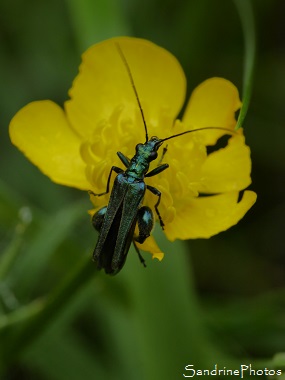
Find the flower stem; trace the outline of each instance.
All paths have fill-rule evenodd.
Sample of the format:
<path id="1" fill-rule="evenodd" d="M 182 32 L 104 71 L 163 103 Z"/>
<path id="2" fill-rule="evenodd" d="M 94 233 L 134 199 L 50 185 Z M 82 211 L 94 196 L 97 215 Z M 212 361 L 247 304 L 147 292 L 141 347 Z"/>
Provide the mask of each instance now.
<path id="1" fill-rule="evenodd" d="M 234 0 L 236 7 L 240 17 L 243 31 L 245 48 L 244 61 L 243 86 L 242 103 L 236 127 L 235 129 L 237 130 L 242 126 L 248 110 L 250 102 L 252 91 L 252 86 L 254 73 L 254 69 L 256 50 L 256 41 L 253 10 L 251 5 L 250 0 Z"/>

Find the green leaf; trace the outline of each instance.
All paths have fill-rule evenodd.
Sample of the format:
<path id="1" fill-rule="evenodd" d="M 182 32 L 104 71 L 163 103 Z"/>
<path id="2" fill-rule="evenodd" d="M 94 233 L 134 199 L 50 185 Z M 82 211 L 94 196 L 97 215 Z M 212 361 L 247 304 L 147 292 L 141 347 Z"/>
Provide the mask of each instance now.
<path id="1" fill-rule="evenodd" d="M 182 376 L 185 365 L 190 364 L 205 366 L 210 366 L 219 359 L 225 361 L 228 357 L 220 352 L 218 348 L 212 346 L 208 338 L 202 322 L 198 303 L 195 293 L 193 277 L 190 258 L 185 243 L 176 241 L 173 245 L 164 239 L 164 242 L 159 240 L 159 245 L 167 255 L 162 262 L 147 260 L 148 265 L 147 269 L 142 268 L 134 252 L 130 252 L 125 270 L 120 274 L 121 278 L 125 278 L 127 285 L 131 292 L 132 301 L 134 305 L 133 317 L 134 329 L 138 343 L 141 359 L 144 364 L 143 369 L 142 379 L 154 380 L 159 378 L 172 379 Z"/>
<path id="2" fill-rule="evenodd" d="M 85 345 L 80 338 L 78 338 L 72 329 L 61 325 L 59 329 L 54 330 L 49 334 L 44 334 L 43 339 L 40 339 L 39 344 L 35 344 L 25 355 L 25 361 L 30 362 L 31 368 L 35 368 L 41 372 L 39 373 L 44 373 L 46 379 L 61 380 L 95 379 L 106 379 L 106 374 L 98 358 L 90 352 L 89 347 Z"/>
<path id="3" fill-rule="evenodd" d="M 29 296 L 31 293 L 38 285 L 42 275 L 55 251 L 59 246 L 68 236 L 77 222 L 78 223 L 79 218 L 86 217 L 87 202 L 84 200 L 71 205 L 68 207 L 59 211 L 55 215 L 43 216 L 35 221 L 36 227 L 36 232 L 33 232 L 32 240 L 26 244 L 24 254 L 21 255 L 21 259 L 17 262 L 13 270 L 11 271 L 9 279 L 11 286 L 18 288 L 18 296 Z"/>
<path id="4" fill-rule="evenodd" d="M 44 307 L 38 309 L 37 313 L 31 315 L 22 328 L 19 333 L 14 334 L 13 338 L 8 342 L 2 354 L 6 364 L 14 360 L 19 355 L 41 335 L 49 326 L 65 309 L 71 300 L 73 300 L 78 291 L 84 287 L 94 275 L 94 267 L 89 257 L 83 256 L 72 271 L 68 272 L 65 276 L 49 295 L 46 300 Z"/>

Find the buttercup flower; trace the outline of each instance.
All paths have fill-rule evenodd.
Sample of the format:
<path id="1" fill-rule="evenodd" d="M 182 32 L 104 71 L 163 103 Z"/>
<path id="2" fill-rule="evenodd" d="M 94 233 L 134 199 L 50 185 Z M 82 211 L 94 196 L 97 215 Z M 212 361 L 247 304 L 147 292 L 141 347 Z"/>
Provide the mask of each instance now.
<path id="1" fill-rule="evenodd" d="M 134 156 L 136 143 L 145 143 L 145 132 L 142 118 L 126 67 L 115 44 L 118 43 L 129 65 L 145 117 L 149 135 L 164 138 L 188 130 L 210 126 L 235 130 L 235 113 L 241 105 L 236 87 L 230 82 L 221 78 L 212 78 L 205 81 L 194 90 L 187 104 L 182 121 L 176 119 L 185 100 L 186 82 L 184 73 L 177 59 L 164 49 L 148 41 L 136 38 L 122 37 L 108 40 L 90 47 L 83 55 L 79 72 L 69 93 L 70 97 L 63 109 L 49 100 L 32 102 L 19 111 L 12 120 L 10 126 L 11 141 L 45 174 L 54 182 L 97 193 L 104 193 L 110 169 L 113 165 L 123 167 L 116 153 L 120 151 L 129 158 Z M 246 146 L 242 130 L 230 136 L 227 145 L 208 154 L 207 147 L 215 145 L 221 136 L 230 134 L 224 131 L 211 129 L 187 134 L 168 141 L 167 150 L 162 161 L 169 164 L 169 168 L 156 176 L 146 178 L 146 183 L 158 189 L 162 194 L 159 210 L 165 225 L 165 233 L 169 240 L 181 239 L 208 238 L 236 224 L 254 204 L 257 195 L 246 189 L 239 201 L 239 193 L 251 184 L 250 174 L 251 170 L 250 149 Z M 162 259 L 163 254 L 150 236 L 139 248 L 151 252 L 157 259 Z M 110 194 L 100 197 L 90 195 L 94 208 L 93 213 L 107 204 Z M 153 209 L 158 198 L 148 190 L 142 203 Z M 150 171 L 159 163 L 163 152 L 161 147 L 158 159 L 151 164 Z"/>

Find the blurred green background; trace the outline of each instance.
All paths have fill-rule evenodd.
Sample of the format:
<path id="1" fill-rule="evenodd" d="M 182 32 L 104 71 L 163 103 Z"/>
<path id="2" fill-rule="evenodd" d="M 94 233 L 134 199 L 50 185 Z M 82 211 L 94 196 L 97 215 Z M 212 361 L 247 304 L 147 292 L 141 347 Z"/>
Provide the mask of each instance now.
<path id="1" fill-rule="evenodd" d="M 208 240 L 168 243 L 156 228 L 157 237 L 166 254 L 164 262 L 153 261 L 145 254 L 148 267 L 144 271 L 132 249 L 123 271 L 113 278 L 96 272 L 90 258 L 97 238 L 86 212 L 90 206 L 88 194 L 54 184 L 26 159 L 10 142 L 8 134 L 9 121 L 20 108 L 32 100 L 51 99 L 62 105 L 78 69 L 81 53 L 92 44 L 113 36 L 128 35 L 146 38 L 171 51 L 181 63 L 187 75 L 189 92 L 207 77 L 222 76 L 230 80 L 242 90 L 244 47 L 240 21 L 234 2 L 227 0 L 104 0 L 0 0 L 0 76 L 1 80 L 0 123 L 0 345 L 0 380 L 55 380 L 106 379 L 169 380 L 183 378 L 185 364 L 192 364 L 198 369 L 212 368 L 217 363 L 219 367 L 236 369 L 242 364 L 252 363 L 256 368 L 285 368 L 285 323 L 284 176 L 285 154 L 284 144 L 285 96 L 285 31 L 284 26 L 285 4 L 282 0 L 252 0 L 256 26 L 258 50 L 252 101 L 244 126 L 253 161 L 252 189 L 258 193 L 258 202 L 237 226 Z"/>

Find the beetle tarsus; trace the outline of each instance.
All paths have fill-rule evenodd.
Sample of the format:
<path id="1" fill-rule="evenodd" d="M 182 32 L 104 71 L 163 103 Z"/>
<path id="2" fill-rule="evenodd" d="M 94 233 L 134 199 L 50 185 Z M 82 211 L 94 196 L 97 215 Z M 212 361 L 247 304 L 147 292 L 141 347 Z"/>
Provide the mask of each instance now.
<path id="1" fill-rule="evenodd" d="M 147 266 L 144 259 L 139 250 L 139 249 L 136 244 L 134 240 L 133 239 L 133 243 L 136 251 L 138 255 L 140 261 L 145 268 L 147 267 Z"/>

